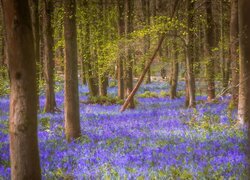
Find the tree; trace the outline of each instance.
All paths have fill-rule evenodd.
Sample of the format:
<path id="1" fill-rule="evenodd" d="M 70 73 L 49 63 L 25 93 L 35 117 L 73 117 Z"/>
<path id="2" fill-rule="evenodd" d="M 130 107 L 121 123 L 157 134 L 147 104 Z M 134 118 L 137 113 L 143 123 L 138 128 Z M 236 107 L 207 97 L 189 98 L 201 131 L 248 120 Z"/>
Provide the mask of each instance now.
<path id="1" fill-rule="evenodd" d="M 82 76 L 85 76 L 86 78 L 89 90 L 90 96 L 94 96 L 94 97 L 98 96 L 98 79 L 97 62 L 96 63 L 97 60 L 92 57 L 91 54 L 91 41 L 92 43 L 91 34 L 91 16 L 90 10 L 91 12 L 90 2 L 86 0 L 83 0 L 82 4 L 80 4 L 84 9 L 84 18 L 86 22 L 84 26 L 83 25 L 84 29 L 85 32 L 81 31 L 82 36 L 85 36 L 81 39 L 84 39 L 84 41 L 81 41 L 82 50 L 81 54 L 82 58 L 81 67 L 82 65 Z"/>
<path id="2" fill-rule="evenodd" d="M 141 0 L 142 6 L 142 10 L 143 14 L 144 22 L 146 26 L 150 26 L 150 0 Z M 144 38 L 144 55 L 147 55 L 149 53 L 150 47 L 150 36 L 148 35 L 147 34 Z M 150 67 L 147 73 L 146 82 L 147 83 L 151 83 L 151 72 Z M 145 63 L 142 64 L 145 65 L 147 64 Z M 144 66 L 143 67 L 144 70 Z"/>
<path id="3" fill-rule="evenodd" d="M 103 51 L 105 38 L 107 38 L 108 34 L 104 31 L 107 31 L 107 29 L 105 26 L 106 19 L 105 12 L 107 11 L 106 8 L 105 10 L 107 1 L 106 3 L 104 0 L 99 0 L 99 15 L 101 22 L 100 21 L 100 26 L 97 27 L 100 28 L 100 34 L 98 40 L 99 38 L 98 49 L 98 63 L 99 71 L 98 69 L 99 81 L 99 92 L 100 96 L 107 96 L 107 92 L 108 80 L 107 72 L 104 72 L 105 63 L 106 63 L 104 58 Z"/>
<path id="4" fill-rule="evenodd" d="M 214 81 L 215 77 L 214 64 L 213 49 L 215 46 L 214 24 L 213 19 L 212 6 L 212 2 L 211 0 L 207 0 L 205 1 L 206 17 L 206 23 L 207 23 L 205 39 L 205 51 L 207 59 L 207 79 L 208 85 L 207 94 L 207 98 L 209 102 L 213 100 L 215 97 L 215 83 Z"/>
<path id="5" fill-rule="evenodd" d="M 125 90 L 124 81 L 124 69 L 123 64 L 124 66 L 125 53 L 123 49 L 124 49 L 124 43 L 122 42 L 120 42 L 120 50 L 119 57 L 117 61 L 117 65 L 118 79 L 118 96 L 120 99 L 124 99 L 124 88 Z M 118 30 L 120 38 L 124 37 L 125 33 L 125 15 L 124 17 L 125 9 L 125 1 L 123 0 L 117 0 L 118 14 Z"/>
<path id="6" fill-rule="evenodd" d="M 64 105 L 65 115 L 65 130 L 66 138 L 68 142 L 81 136 L 80 122 L 79 101 L 78 79 L 77 62 L 77 43 L 76 24 L 76 20 L 75 16 L 76 10 L 76 4 L 75 0 L 64 0 L 64 8 L 65 12 L 64 21 L 64 26 L 65 48 L 65 83 L 64 87 L 65 93 Z"/>
<path id="7" fill-rule="evenodd" d="M 249 128 L 250 116 L 250 105 L 249 107 L 250 101 L 250 50 L 249 52 L 250 46 L 250 21 L 249 17 L 250 1 L 248 0 L 239 0 L 239 32 L 240 36 L 239 41 L 239 50 L 240 60 L 239 65 L 240 71 L 239 96 L 238 117 L 241 124 L 246 124 Z"/>
<path id="8" fill-rule="evenodd" d="M 176 36 L 174 37 L 173 48 L 174 52 L 174 56 L 172 64 L 172 72 L 173 70 L 171 80 L 170 97 L 171 99 L 175 99 L 177 96 L 177 91 L 176 93 L 177 89 L 178 80 L 179 68 L 178 55 L 179 53 L 177 47 L 177 38 Z M 176 35 L 177 35 L 177 31 L 175 29 L 175 35 Z"/>
<path id="9" fill-rule="evenodd" d="M 187 80 L 187 88 L 189 96 L 188 95 L 189 99 L 188 107 L 194 107 L 195 105 L 195 81 L 193 69 L 194 57 L 194 43 L 193 45 L 194 33 L 193 31 L 194 27 L 194 8 L 195 2 L 191 0 L 188 0 L 187 3 L 188 17 L 187 22 L 188 30 L 187 37 L 186 52 L 186 56 Z"/>
<path id="10" fill-rule="evenodd" d="M 238 94 L 239 90 L 238 86 L 239 82 L 239 53 L 238 55 L 239 42 L 238 38 L 239 34 L 238 15 L 238 0 L 231 0 L 231 9 L 230 28 L 230 51 L 232 78 L 232 102 L 237 108 L 238 102 Z"/>
<path id="11" fill-rule="evenodd" d="M 45 112 L 49 112 L 52 113 L 55 111 L 56 105 L 54 87 L 54 64 L 53 45 L 54 44 L 53 37 L 52 20 L 53 4 L 52 0 L 43 0 L 43 5 L 44 3 L 43 10 L 43 28 L 44 48 L 44 73 L 46 85 L 46 92 L 45 90 L 46 97 L 45 108 Z"/>
<path id="12" fill-rule="evenodd" d="M 35 53 L 32 28 L 31 18 L 28 0 L 9 0 L 7 1 L 3 1 L 4 17 L 6 27 L 8 54 L 8 63 L 10 75 L 10 85 L 11 89 L 10 98 L 10 143 L 11 173 L 11 179 L 41 179 L 41 175 L 39 155 L 37 131 L 37 97 L 36 74 Z"/>
<path id="13" fill-rule="evenodd" d="M 127 50 L 127 59 L 126 74 L 126 87 L 127 89 L 126 94 L 128 95 L 132 92 L 133 88 L 133 53 L 133 49 L 131 45 L 129 43 Z M 134 4 L 133 0 L 126 0 L 127 6 L 127 19 L 128 17 L 127 24 L 127 36 L 129 36 L 129 33 L 132 33 L 134 29 L 133 25 L 134 17 Z M 135 106 L 134 102 L 134 98 L 133 97 L 129 105 L 129 108 L 134 108 Z"/>

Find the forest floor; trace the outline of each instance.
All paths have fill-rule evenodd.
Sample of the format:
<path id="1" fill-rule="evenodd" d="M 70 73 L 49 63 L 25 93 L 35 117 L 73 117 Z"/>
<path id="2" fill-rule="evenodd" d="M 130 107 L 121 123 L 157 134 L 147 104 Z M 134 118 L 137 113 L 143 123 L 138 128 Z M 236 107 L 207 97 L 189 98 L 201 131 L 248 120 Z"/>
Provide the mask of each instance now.
<path id="1" fill-rule="evenodd" d="M 73 177 L 77 179 L 95 179 L 99 178 L 110 179 L 180 179 L 246 179 L 246 163 L 244 151 L 246 143 L 245 130 L 235 126 L 235 111 L 228 108 L 229 97 L 224 97 L 212 104 L 204 103 L 206 96 L 197 96 L 198 104 L 196 109 L 187 109 L 183 106 L 186 99 L 182 96 L 175 100 L 170 100 L 166 93 L 169 89 L 168 84 L 161 82 L 154 82 L 151 84 L 142 86 L 137 95 L 137 107 L 133 110 L 128 110 L 123 113 L 119 113 L 120 105 L 80 104 L 82 137 L 70 144 L 66 143 L 63 125 L 63 112 L 51 114 L 39 112 L 39 143 L 42 173 L 43 179 L 59 179 L 65 177 Z M 1 96 L 0 101 L 0 179 L 10 179 L 8 129 L 9 100 L 7 96 Z M 63 109 L 63 97 L 62 84 L 57 87 L 56 100 L 58 108 Z M 88 91 L 86 86 L 80 86 L 80 101 L 86 101 Z M 116 96 L 117 87 L 109 88 L 109 94 Z M 43 109 L 45 98 L 42 92 L 40 99 L 41 109 Z M 179 92 L 184 91 L 184 83 L 180 82 L 178 88 Z"/>

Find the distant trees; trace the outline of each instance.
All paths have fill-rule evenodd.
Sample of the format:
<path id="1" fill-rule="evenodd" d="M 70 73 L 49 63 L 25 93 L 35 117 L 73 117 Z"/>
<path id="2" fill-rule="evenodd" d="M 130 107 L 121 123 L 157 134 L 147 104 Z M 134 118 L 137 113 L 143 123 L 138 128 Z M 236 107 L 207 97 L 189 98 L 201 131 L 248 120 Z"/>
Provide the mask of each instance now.
<path id="1" fill-rule="evenodd" d="M 79 103 L 78 77 L 77 62 L 77 43 L 76 20 L 76 4 L 75 0 L 64 0 L 64 8 L 65 12 L 64 21 L 64 27 L 65 49 L 65 73 L 64 78 L 65 84 L 64 88 L 65 94 L 64 101 L 65 127 L 65 132 L 67 141 L 71 141 L 81 136 L 80 120 Z"/>
<path id="2" fill-rule="evenodd" d="M 4 18 L 7 37 L 8 55 L 8 62 L 10 77 L 10 85 L 11 89 L 10 100 L 10 128 L 9 132 L 10 136 L 10 148 L 11 170 L 11 179 L 15 180 L 18 179 L 41 179 L 41 173 L 38 147 L 37 128 L 37 101 L 36 70 L 36 60 L 32 29 L 32 25 L 28 0 L 9 0 L 7 1 L 2 1 L 4 12 Z"/>

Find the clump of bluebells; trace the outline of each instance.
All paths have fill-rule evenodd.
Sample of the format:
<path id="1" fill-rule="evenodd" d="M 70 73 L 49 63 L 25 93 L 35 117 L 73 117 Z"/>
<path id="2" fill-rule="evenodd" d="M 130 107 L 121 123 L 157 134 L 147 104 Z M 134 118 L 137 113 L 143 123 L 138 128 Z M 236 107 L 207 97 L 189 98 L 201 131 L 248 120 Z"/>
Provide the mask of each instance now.
<path id="1" fill-rule="evenodd" d="M 78 179 L 114 178 L 131 179 L 137 178 L 146 179 L 156 178 L 189 179 L 230 179 L 228 178 L 242 179 L 246 178 L 246 158 L 244 152 L 246 145 L 246 134 L 243 129 L 238 128 L 235 126 L 235 112 L 228 113 L 228 106 L 229 98 L 227 97 L 214 104 L 199 104 L 196 109 L 188 109 L 184 108 L 185 97 L 181 97 L 175 100 L 170 100 L 169 97 L 160 97 L 140 98 L 139 95 L 137 99 L 139 104 L 135 110 L 128 110 L 123 113 L 118 113 L 120 105 L 116 105 L 80 104 L 81 118 L 82 137 L 69 144 L 65 141 L 63 113 L 49 114 L 39 113 L 39 143 L 42 173 L 43 179 L 58 179 L 67 177 Z M 9 102 L 8 97 L 1 97 L 0 102 L 0 178 L 10 179 L 10 173 L 8 131 L 8 124 Z M 162 91 L 166 91 L 169 87 L 164 84 L 154 83 L 153 84 L 144 86 L 140 89 L 139 94 L 148 91 L 158 93 Z M 56 95 L 56 100 L 59 108 L 63 109 L 63 91 L 59 91 Z M 80 86 L 80 99 L 83 101 L 87 99 L 86 95 L 88 91 L 85 86 Z M 40 97 L 41 109 L 44 106 L 45 96 Z M 110 90 L 111 94 L 115 95 L 116 90 L 113 86 Z M 197 97 L 198 101 L 204 101 L 205 97 Z"/>

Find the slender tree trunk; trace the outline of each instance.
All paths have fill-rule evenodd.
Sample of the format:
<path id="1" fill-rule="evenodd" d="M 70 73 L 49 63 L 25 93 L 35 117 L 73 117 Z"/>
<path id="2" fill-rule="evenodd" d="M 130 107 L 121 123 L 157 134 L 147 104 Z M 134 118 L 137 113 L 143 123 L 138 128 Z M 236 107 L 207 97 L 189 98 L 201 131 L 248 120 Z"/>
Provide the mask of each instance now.
<path id="1" fill-rule="evenodd" d="M 108 77 L 106 72 L 104 72 L 105 64 L 105 60 L 104 60 L 99 57 L 103 57 L 102 48 L 103 48 L 103 44 L 105 40 L 105 37 L 107 37 L 106 30 L 104 23 L 102 24 L 101 25 L 101 34 L 99 39 L 100 39 L 98 46 L 99 46 L 98 48 L 100 51 L 98 53 L 99 58 L 97 59 L 101 60 L 98 62 L 99 74 L 99 94 L 102 96 L 107 96 L 107 93 Z M 99 0 L 99 16 L 102 22 L 106 22 L 105 12 L 106 12 L 104 1 L 105 0 Z"/>
<path id="2" fill-rule="evenodd" d="M 148 0 L 142 0 L 142 8 L 144 19 L 145 24 L 148 26 L 150 26 L 150 1 Z M 148 35 L 147 34 L 144 38 L 144 55 L 148 54 L 150 49 L 150 36 Z M 150 67 L 147 73 L 146 82 L 146 84 L 151 83 L 151 72 Z M 144 67 L 146 66 L 146 62 L 144 66 Z"/>
<path id="3" fill-rule="evenodd" d="M 208 81 L 207 98 L 210 103 L 215 97 L 215 74 L 214 67 L 215 69 L 214 60 L 213 52 L 212 51 L 215 46 L 215 41 L 214 26 L 212 10 L 212 2 L 211 0 L 207 0 L 205 1 L 206 11 L 206 16 L 207 14 L 206 20 L 207 24 L 206 33 L 206 40 L 205 47 L 206 47 L 205 51 L 207 59 L 207 83 Z"/>
<path id="4" fill-rule="evenodd" d="M 89 5 L 87 0 L 84 0 L 83 2 L 84 8 L 86 12 L 85 16 L 86 20 L 85 31 L 85 39 L 84 37 L 85 42 L 83 42 L 82 46 L 84 50 L 83 64 L 85 64 L 84 66 L 86 78 L 90 95 L 95 97 L 98 96 L 98 80 L 96 77 L 95 72 L 96 74 L 95 65 L 95 61 L 91 56 L 90 44 L 91 38 L 90 26 L 89 13 Z"/>
<path id="5" fill-rule="evenodd" d="M 220 0 L 220 60 L 221 64 L 222 80 L 222 85 L 224 89 L 226 89 L 228 85 L 227 72 L 227 63 L 225 57 L 224 46 L 225 42 L 224 33 L 225 29 L 224 31 L 224 13 L 223 4 L 223 0 Z"/>
<path id="6" fill-rule="evenodd" d="M 185 107 L 187 107 L 188 109 L 190 102 L 190 94 L 188 84 L 188 76 L 186 71 L 185 76 L 185 85 L 186 83 L 185 90 L 185 95 L 186 93 L 185 98 Z"/>
<path id="7" fill-rule="evenodd" d="M 39 25 L 39 4 L 38 0 L 29 0 L 29 4 L 31 12 L 32 28 L 33 32 L 34 44 L 35 50 L 35 54 L 37 69 L 37 82 L 39 85 L 40 76 L 41 78 L 40 71 L 40 42 Z M 38 106 L 37 104 L 38 110 L 40 105 L 39 100 L 39 88 L 36 90 L 38 90 L 37 95 L 38 93 L 38 101 L 37 101 Z"/>
<path id="8" fill-rule="evenodd" d="M 8 56 L 9 60 L 8 63 L 10 75 L 10 85 L 11 89 L 10 100 L 10 127 L 9 131 L 10 139 L 10 150 L 11 172 L 11 180 L 24 179 L 41 179 L 41 175 L 39 155 L 37 131 L 37 97 L 36 74 L 35 53 L 30 12 L 28 0 L 9 0 L 7 1 L 2 1 L 4 9 L 4 16 L 6 27 L 7 38 Z"/>
<path id="9" fill-rule="evenodd" d="M 128 45 L 127 51 L 128 49 L 127 57 L 128 63 L 127 63 L 128 65 L 126 69 L 126 84 L 127 92 L 126 94 L 128 95 L 132 92 L 133 88 L 133 47 L 130 45 Z M 127 18 L 128 16 L 127 25 L 127 35 L 129 35 L 129 33 L 132 33 L 134 29 L 133 25 L 134 17 L 134 4 L 133 0 L 126 0 L 128 12 Z M 135 108 L 134 99 L 133 97 L 128 107 L 132 109 L 133 108 Z"/>
<path id="10" fill-rule="evenodd" d="M 173 44 L 174 55 L 174 59 L 172 63 L 173 72 L 172 75 L 173 73 L 171 80 L 170 98 L 173 99 L 175 99 L 177 96 L 177 90 L 178 78 L 179 70 L 178 55 L 177 44 L 177 40 L 175 37 Z"/>
<path id="11" fill-rule="evenodd" d="M 194 59 L 194 46 L 193 42 L 194 38 L 193 30 L 192 30 L 194 26 L 194 13 L 193 15 L 194 9 L 194 1 L 190 0 L 187 1 L 188 17 L 188 29 L 187 42 L 188 42 L 186 46 L 186 57 L 187 75 L 187 85 L 189 93 L 189 103 L 188 107 L 195 107 L 195 80 L 193 67 Z"/>
<path id="12" fill-rule="evenodd" d="M 65 11 L 64 22 L 64 26 L 65 48 L 65 98 L 64 102 L 65 116 L 65 130 L 66 138 L 68 142 L 81 136 L 80 122 L 79 103 L 78 79 L 77 66 L 77 45 L 76 22 L 76 16 L 75 18 L 76 10 L 76 4 L 75 0 L 64 0 L 64 7 Z"/>
<path id="13" fill-rule="evenodd" d="M 43 13 L 43 22 L 44 48 L 44 74 L 46 85 L 46 92 L 45 90 L 46 97 L 45 108 L 45 112 L 49 112 L 52 113 L 55 111 L 56 105 L 54 87 L 54 66 L 53 47 L 53 34 L 51 18 L 52 18 L 53 6 L 53 2 L 50 0 L 44 0 Z"/>
<path id="14" fill-rule="evenodd" d="M 124 43 L 120 42 L 119 47 L 120 45 L 120 52 L 117 64 L 118 78 L 118 96 L 120 99 L 124 99 L 124 89 L 125 85 L 124 84 L 124 71 L 123 62 L 125 58 L 125 53 L 123 49 L 124 49 Z M 119 36 L 122 37 L 125 35 L 125 15 L 124 17 L 125 9 L 125 1 L 123 0 L 117 0 L 118 6 L 118 22 Z"/>
<path id="15" fill-rule="evenodd" d="M 238 0 L 231 0 L 231 9 L 230 28 L 230 54 L 231 60 L 232 78 L 232 102 L 237 108 L 238 102 L 238 96 L 239 90 L 238 86 L 239 82 L 239 53 L 238 55 L 239 42 L 238 38 L 239 34 L 238 14 Z"/>

